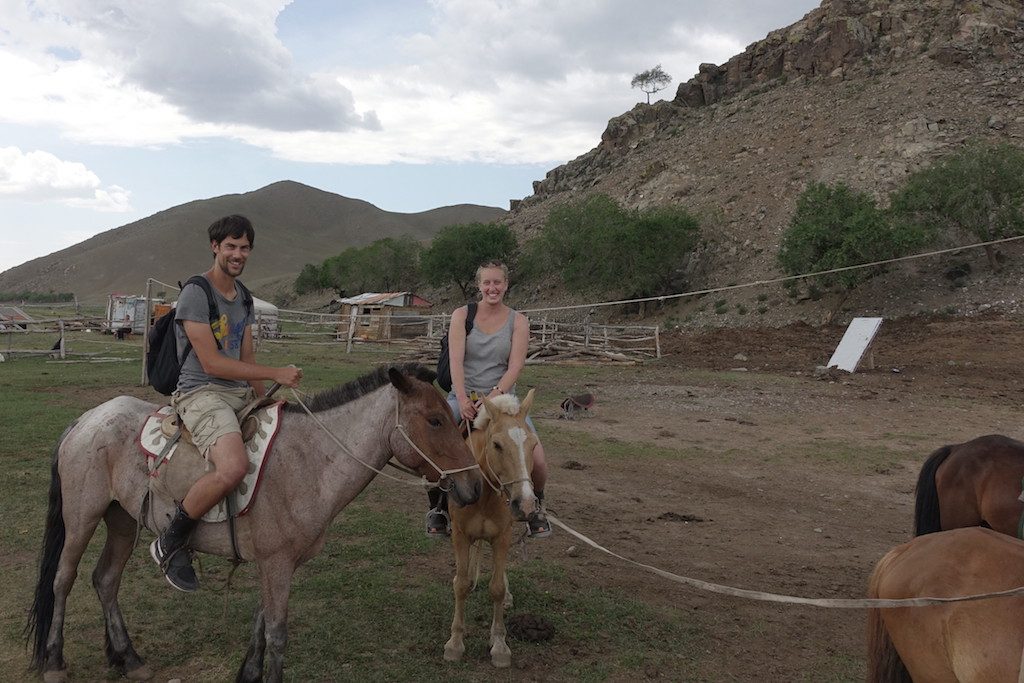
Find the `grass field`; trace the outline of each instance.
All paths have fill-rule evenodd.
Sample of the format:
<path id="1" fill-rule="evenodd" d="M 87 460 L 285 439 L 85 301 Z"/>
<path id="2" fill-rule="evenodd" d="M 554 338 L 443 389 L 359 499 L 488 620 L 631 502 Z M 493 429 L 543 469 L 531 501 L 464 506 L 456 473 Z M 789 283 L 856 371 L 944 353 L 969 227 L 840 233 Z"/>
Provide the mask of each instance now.
<path id="1" fill-rule="evenodd" d="M 443 663 L 441 654 L 451 616 L 450 548 L 424 538 L 420 525 L 426 497 L 400 495 L 378 480 L 337 518 L 324 551 L 299 571 L 293 585 L 286 678 L 296 681 L 504 680 L 517 672 L 498 674 L 488 663 L 485 634 L 490 612 L 483 594 L 471 600 L 466 620 L 473 632 L 463 664 Z M 124 392 L 160 400 L 153 390 L 139 386 L 139 362 L 57 363 L 41 356 L 0 363 L 0 497 L 4 523 L 0 525 L 0 565 L 5 578 L 0 600 L 0 680 L 31 680 L 22 632 L 34 588 L 54 442 L 69 422 L 95 404 Z M 560 565 L 537 557 L 515 563 L 509 575 L 518 611 L 543 613 L 558 633 L 553 641 L 538 644 L 512 641 L 514 660 L 540 662 L 544 680 L 634 680 L 653 670 L 672 670 L 683 680 L 702 655 L 692 644 L 700 640 L 702 626 L 684 612 L 654 607 L 626 591 L 581 584 Z M 189 596 L 169 589 L 148 558 L 145 546 L 152 537 L 146 532 L 126 570 L 120 602 L 137 649 L 157 673 L 157 680 L 220 681 L 231 679 L 246 647 L 255 599 L 255 567 L 243 564 L 227 581 L 231 565 L 217 558 L 202 558 L 203 591 Z M 73 681 L 115 679 L 102 654 L 103 622 L 88 578 L 102 542 L 102 525 L 81 566 L 78 581 L 69 601 L 65 654 Z M 341 383 L 386 360 L 381 353 L 363 352 L 347 356 L 334 349 L 271 346 L 259 359 L 270 364 L 295 363 L 306 368 L 306 389 L 313 390 Z M 72 334 L 69 343 L 109 358 L 139 359 L 140 340 L 117 342 Z M 574 389 L 586 381 L 594 369 L 537 369 L 525 380 Z M 622 445 L 607 444 L 606 455 L 615 458 Z M 659 457 L 686 457 L 666 449 Z M 549 407 L 557 401 L 544 397 L 540 405 Z"/>

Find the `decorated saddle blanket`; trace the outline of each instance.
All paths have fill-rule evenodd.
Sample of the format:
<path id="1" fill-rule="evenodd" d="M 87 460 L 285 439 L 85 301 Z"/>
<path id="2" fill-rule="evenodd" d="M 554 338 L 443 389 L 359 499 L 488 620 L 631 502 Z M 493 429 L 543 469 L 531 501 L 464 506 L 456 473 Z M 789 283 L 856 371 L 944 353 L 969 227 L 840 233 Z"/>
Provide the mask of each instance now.
<path id="1" fill-rule="evenodd" d="M 174 412 L 172 406 L 164 406 L 146 419 L 138 438 L 141 449 L 147 458 L 150 477 L 150 488 L 154 495 L 162 495 L 176 501 L 182 500 L 194 482 L 214 468 L 190 441 L 185 433 L 164 453 L 165 449 L 177 431 Z M 285 402 L 276 402 L 257 409 L 242 419 L 242 431 L 249 460 L 248 472 L 237 488 L 229 495 L 230 509 L 227 499 L 219 501 L 202 519 L 207 522 L 222 522 L 228 519 L 229 509 L 234 516 L 244 515 L 249 509 L 258 490 L 264 465 L 281 423 L 281 408 Z"/>

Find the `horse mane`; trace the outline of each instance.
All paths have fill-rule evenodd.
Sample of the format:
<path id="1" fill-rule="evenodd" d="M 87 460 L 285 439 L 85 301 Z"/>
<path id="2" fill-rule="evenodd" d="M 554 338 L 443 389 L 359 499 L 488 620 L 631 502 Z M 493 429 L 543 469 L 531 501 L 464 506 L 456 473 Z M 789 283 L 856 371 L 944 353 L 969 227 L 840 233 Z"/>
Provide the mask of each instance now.
<path id="1" fill-rule="evenodd" d="M 500 412 L 511 415 L 517 415 L 520 407 L 519 399 L 515 395 L 507 394 L 503 394 L 490 401 L 493 406 Z M 490 422 L 490 417 L 487 413 L 486 407 L 483 405 L 474 420 L 474 429 L 482 429 Z"/>
<path id="2" fill-rule="evenodd" d="M 403 374 L 429 383 L 434 381 L 436 374 L 428 368 L 418 363 L 404 363 L 406 364 L 380 366 L 364 375 L 343 385 L 325 390 L 317 393 L 305 401 L 310 411 L 315 413 L 331 409 L 345 404 L 368 394 L 390 383 L 389 369 L 393 367 Z M 284 407 L 285 412 L 305 413 L 305 409 L 300 404 L 288 402 Z"/>

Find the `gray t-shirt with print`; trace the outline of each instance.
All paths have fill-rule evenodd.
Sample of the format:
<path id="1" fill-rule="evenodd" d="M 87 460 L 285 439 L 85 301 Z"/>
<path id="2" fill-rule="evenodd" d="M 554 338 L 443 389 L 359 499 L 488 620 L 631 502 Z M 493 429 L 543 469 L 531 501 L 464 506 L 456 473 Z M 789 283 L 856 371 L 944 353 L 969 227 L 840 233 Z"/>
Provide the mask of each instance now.
<path id="1" fill-rule="evenodd" d="M 216 339 L 220 341 L 222 354 L 239 361 L 245 328 L 253 323 L 253 315 L 246 310 L 242 290 L 236 282 L 234 300 L 229 301 L 211 284 L 215 304 L 220 315 L 217 321 L 210 323 L 209 306 L 206 294 L 200 286 L 193 284 L 186 284 L 177 300 L 174 327 L 180 363 L 188 341 L 182 322 L 189 321 L 209 323 Z M 204 385 L 213 384 L 228 387 L 248 387 L 248 382 L 240 380 L 229 380 L 213 377 L 205 372 L 194 351 L 190 350 L 182 365 L 177 388 L 178 392 L 183 393 Z"/>

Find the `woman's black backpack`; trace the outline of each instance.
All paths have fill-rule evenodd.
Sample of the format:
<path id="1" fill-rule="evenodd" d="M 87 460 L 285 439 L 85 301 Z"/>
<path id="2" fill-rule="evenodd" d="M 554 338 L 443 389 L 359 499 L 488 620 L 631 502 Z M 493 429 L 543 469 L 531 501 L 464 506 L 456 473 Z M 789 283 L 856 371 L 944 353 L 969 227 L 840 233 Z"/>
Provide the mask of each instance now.
<path id="1" fill-rule="evenodd" d="M 440 352 L 437 365 L 437 382 L 441 389 L 449 393 L 452 388 L 452 381 L 450 369 L 448 338 L 447 332 L 442 338 L 440 344 Z M 477 302 L 472 302 L 467 305 L 467 315 L 465 323 L 466 336 L 468 337 L 473 327 L 473 323 L 477 309 Z"/>
<path id="2" fill-rule="evenodd" d="M 169 396 L 176 390 L 181 369 L 191 350 L 191 342 L 187 343 L 185 350 L 179 361 L 174 330 L 175 320 L 175 311 L 173 309 L 156 320 L 149 334 L 149 348 L 146 355 L 146 371 L 149 384 L 161 394 Z M 201 287 L 206 295 L 209 307 L 209 316 L 211 323 L 219 319 L 219 313 L 209 281 L 203 276 L 197 275 L 188 279 L 185 284 L 195 284 Z M 254 305 L 252 295 L 244 285 L 237 281 L 242 294 L 247 313 L 251 315 Z M 222 349 L 220 341 L 216 339 L 218 348 Z M 183 287 L 179 281 L 179 289 Z"/>

